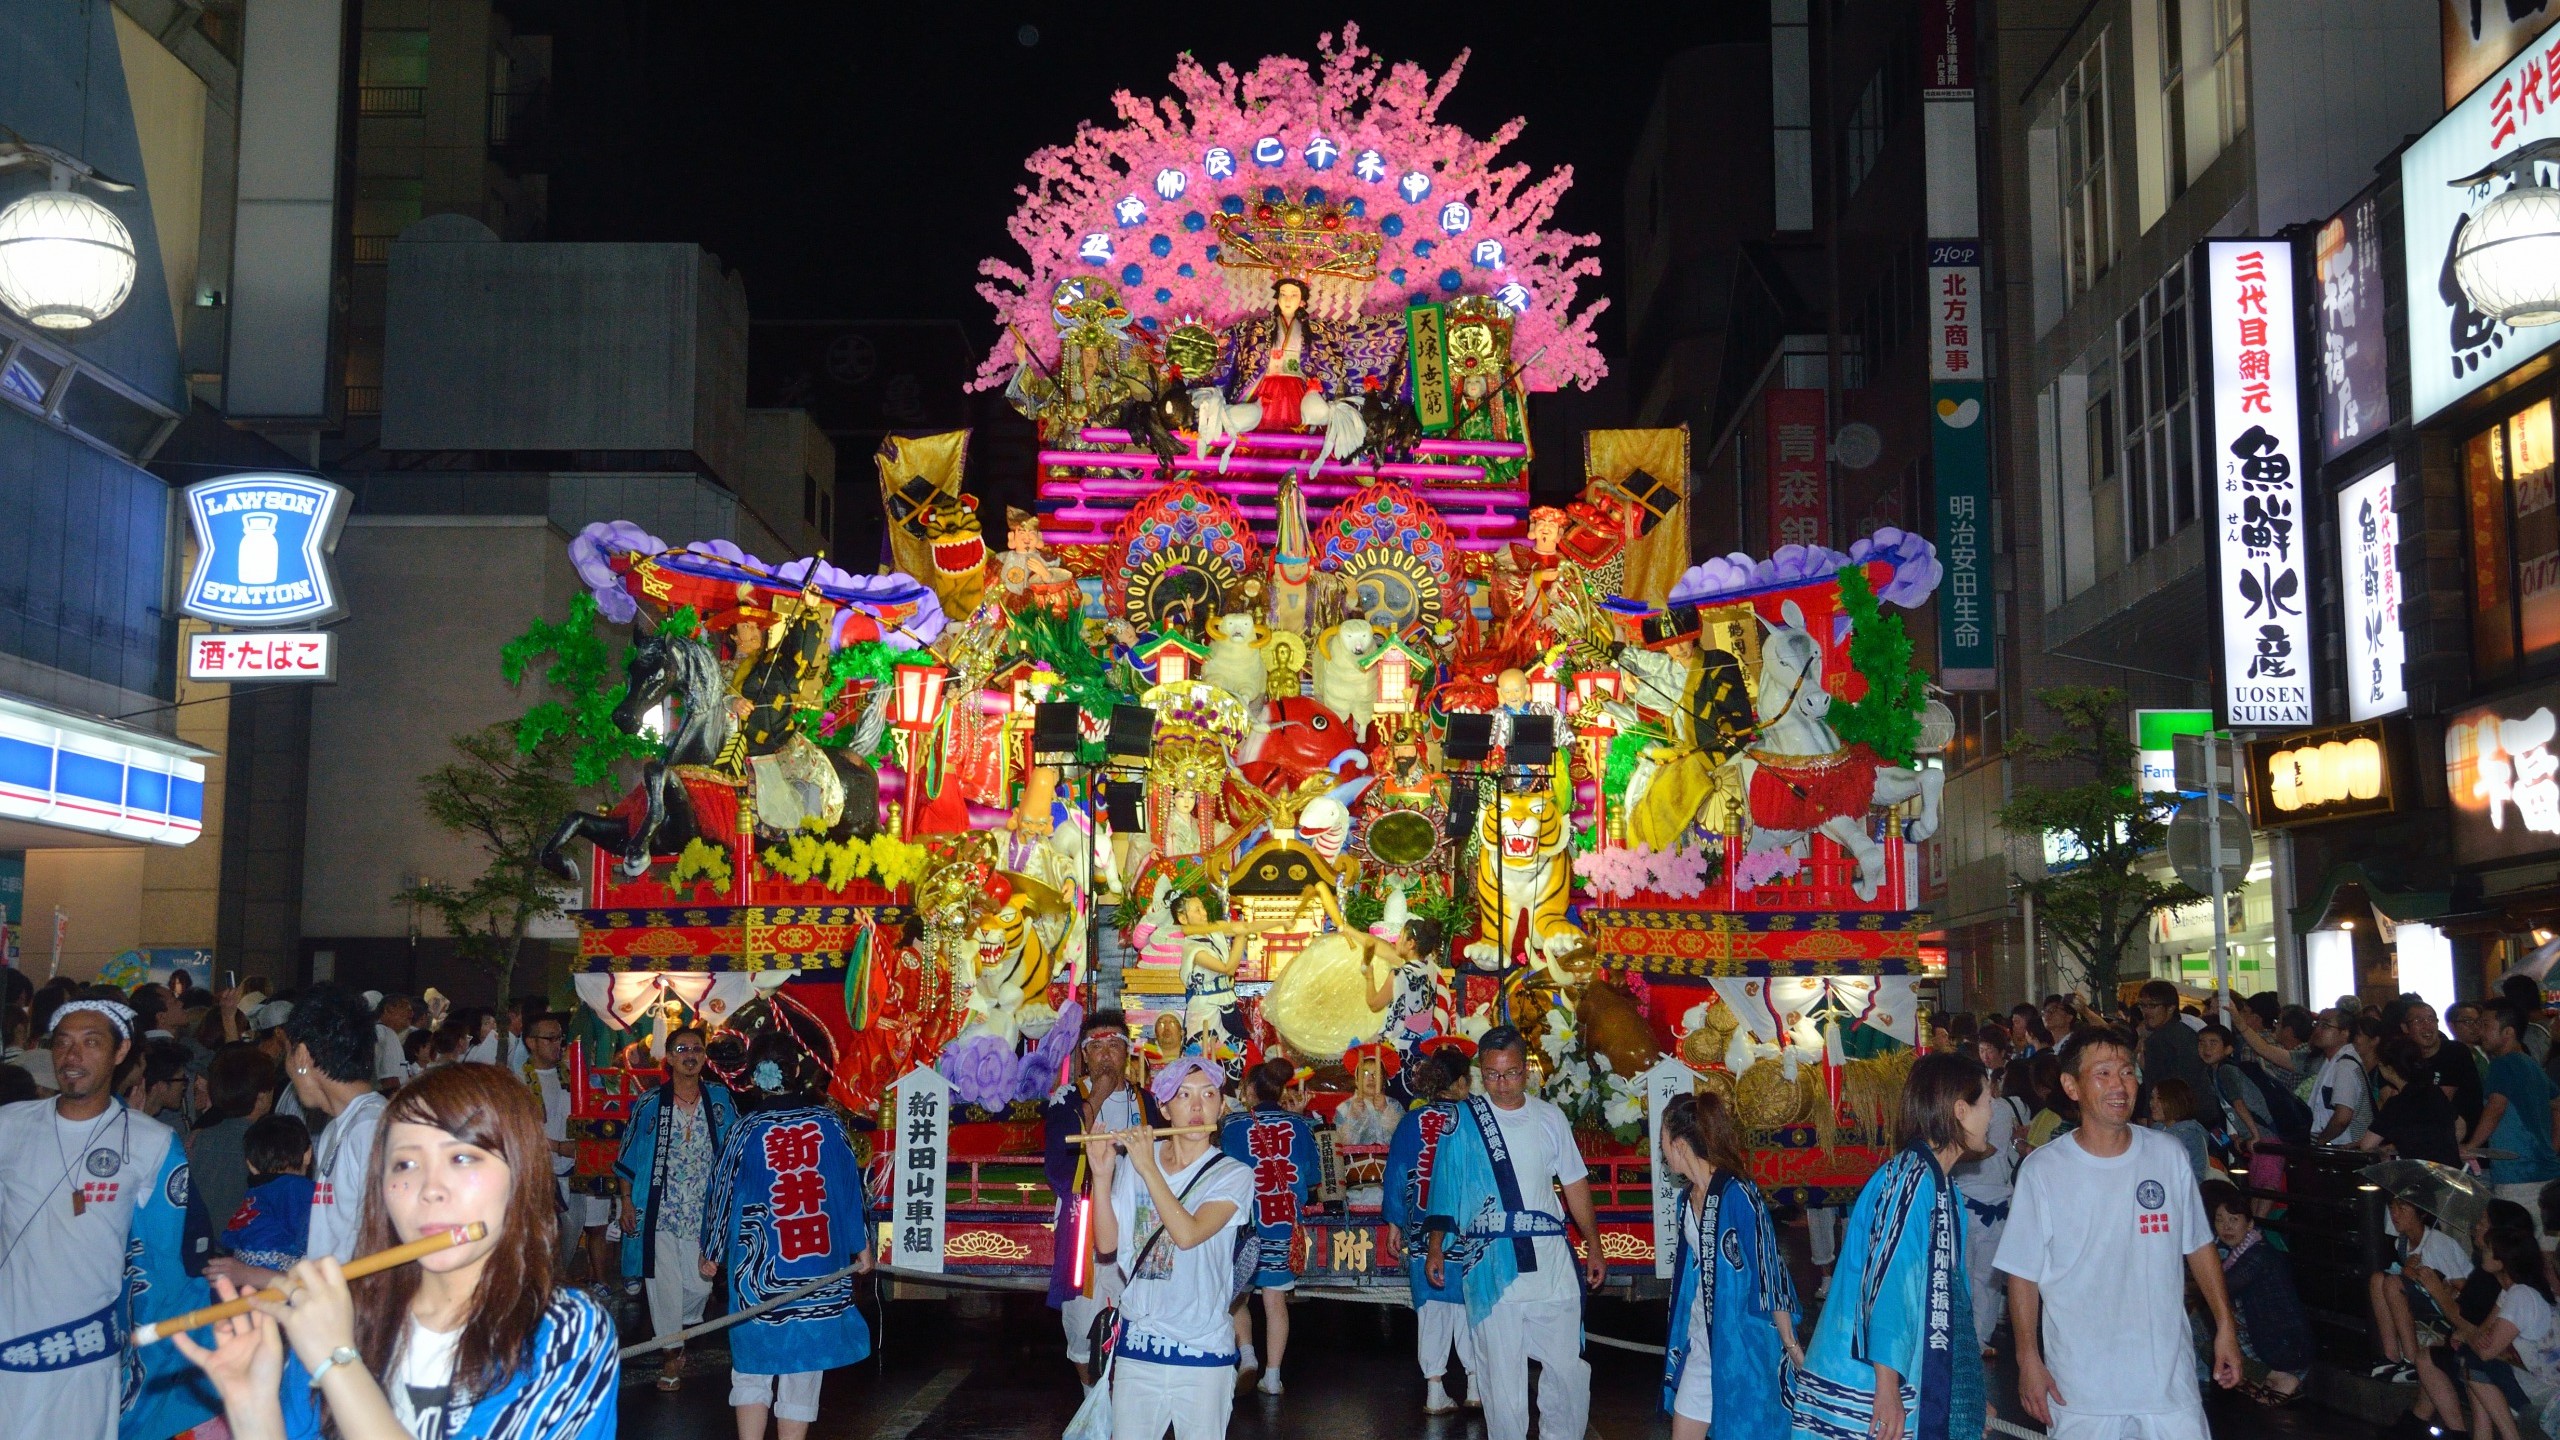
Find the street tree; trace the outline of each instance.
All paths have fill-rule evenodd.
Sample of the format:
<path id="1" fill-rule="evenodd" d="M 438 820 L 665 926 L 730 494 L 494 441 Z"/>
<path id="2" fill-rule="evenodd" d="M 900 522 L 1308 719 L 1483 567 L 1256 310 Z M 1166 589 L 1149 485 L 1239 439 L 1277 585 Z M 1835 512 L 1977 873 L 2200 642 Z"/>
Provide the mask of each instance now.
<path id="1" fill-rule="evenodd" d="M 542 845 L 582 795 L 572 776 L 571 742 L 554 735 L 520 751 L 516 722 L 503 722 L 451 737 L 457 758 L 419 778 L 423 807 L 436 825 L 472 839 L 487 861 L 479 876 L 462 883 L 425 878 L 397 893 L 395 900 L 435 911 L 465 959 L 492 973 L 500 996 L 513 995 L 512 972 L 531 926 L 565 913 L 565 898 L 537 861 Z"/>
<path id="2" fill-rule="evenodd" d="M 2005 832 L 2057 856 L 2036 878 L 2016 877 L 2034 903 L 2037 926 L 2076 961 L 2094 1002 L 2105 1006 L 2115 990 L 2125 955 L 2158 911 L 2182 908 L 2203 898 L 2186 884 L 2157 877 L 2143 863 L 2163 845 L 2178 797 L 2136 788 L 2138 751 L 2129 731 L 2126 694 L 2114 687 L 2060 686 L 2037 691 L 2034 699 L 2060 723 L 2047 733 L 2017 735 L 2008 753 L 2053 775 L 2053 783 L 2017 785 L 1999 813 Z"/>

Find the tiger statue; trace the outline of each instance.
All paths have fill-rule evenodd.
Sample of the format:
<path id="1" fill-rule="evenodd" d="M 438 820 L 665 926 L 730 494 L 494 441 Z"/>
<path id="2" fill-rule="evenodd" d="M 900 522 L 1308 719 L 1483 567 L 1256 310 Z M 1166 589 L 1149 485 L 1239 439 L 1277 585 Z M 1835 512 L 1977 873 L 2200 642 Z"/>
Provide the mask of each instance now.
<path id="1" fill-rule="evenodd" d="M 1026 1011 L 1035 1008 L 1045 1012 L 1059 941 L 1073 910 L 1056 890 L 1022 874 L 998 874 L 987 891 L 991 904 L 976 922 L 973 973 L 968 982 L 968 1022 L 960 1034 L 992 1033 L 1010 1044 L 1018 1041 Z"/>
<path id="2" fill-rule="evenodd" d="M 1559 987 L 1578 984 L 1582 976 L 1564 963 L 1588 947 L 1588 936 L 1567 918 L 1570 883 L 1565 810 L 1551 793 L 1543 789 L 1520 793 L 1506 792 L 1480 813 L 1476 892 L 1479 938 L 1466 949 L 1467 958 L 1481 965 L 1500 963 L 1504 956 L 1494 937 L 1524 937 L 1529 954 Z"/>

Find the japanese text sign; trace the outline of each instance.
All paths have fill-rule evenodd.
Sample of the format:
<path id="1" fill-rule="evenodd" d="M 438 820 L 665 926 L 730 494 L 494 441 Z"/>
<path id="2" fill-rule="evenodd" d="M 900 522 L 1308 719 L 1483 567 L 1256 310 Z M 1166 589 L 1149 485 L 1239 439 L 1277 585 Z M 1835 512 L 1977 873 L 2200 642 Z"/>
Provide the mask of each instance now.
<path id="1" fill-rule="evenodd" d="M 239 474 L 198 482 L 182 492 L 199 553 L 179 603 L 182 612 L 208 621 L 245 627 L 284 627 L 319 623 L 343 614 L 329 562 L 351 499 L 350 491 L 323 479 L 293 474 Z"/>
<path id="2" fill-rule="evenodd" d="M 2232 726 L 2302 726 L 2312 724 L 2311 656 L 2298 394 L 2292 248 L 2282 239 L 2207 240 L 2202 246 L 2212 386 L 2212 421 L 2207 458 L 2215 494 L 2218 537 L 2217 605 L 2222 633 L 2224 701 Z"/>
<path id="3" fill-rule="evenodd" d="M 1978 240 L 1931 240 L 1928 247 L 1927 331 L 1930 356 L 1930 377 L 1934 381 L 1983 379 L 1981 294 L 1984 282 Z"/>
<path id="4" fill-rule="evenodd" d="M 2346 687 L 2350 719 L 2364 720 L 2394 713 L 2407 706 L 2404 678 L 2405 654 L 2394 468 L 2387 465 L 2345 486 L 2337 495 L 2342 613 L 2347 664 Z"/>
<path id="5" fill-rule="evenodd" d="M 2560 705 L 2560 686 L 2543 684 L 2494 702 L 2458 712 L 2448 719 L 2444 742 L 2448 795 L 2451 807 L 2454 860 L 2463 864 L 2527 856 L 2560 849 L 2560 754 L 2555 754 L 2555 705 Z"/>
<path id="6" fill-rule="evenodd" d="M 890 1204 L 890 1263 L 894 1269 L 938 1273 L 943 1272 L 947 1203 L 946 1177 L 951 1106 L 949 1082 L 932 1068 L 920 1066 L 896 1083 L 890 1108 L 882 1117 L 883 1141 L 896 1157 Z"/>
<path id="7" fill-rule="evenodd" d="M 1787 545 L 1815 546 L 1827 542 L 1829 529 L 1825 397 L 1819 389 L 1770 389 L 1764 393 L 1768 500 L 1768 549 Z"/>
<path id="8" fill-rule="evenodd" d="M 1988 468 L 1986 388 L 1980 381 L 1942 382 L 1932 384 L 1932 444 L 1938 551 L 1945 577 L 1938 598 L 1941 683 L 1950 690 L 1985 690 L 1997 687 L 1997 630 L 1992 578 L 1993 539 Z"/>
<path id="9" fill-rule="evenodd" d="M 2315 241 L 2315 269 L 2319 287 L 2320 401 L 2323 458 L 2333 459 L 2385 430 L 2391 421 L 2387 379 L 2389 334 L 2385 316 L 2379 195 L 2368 193 L 2322 227 Z"/>
<path id="10" fill-rule="evenodd" d="M 200 682 L 288 681 L 334 681 L 337 656 L 334 633 L 322 631 L 298 632 L 261 632 L 249 633 L 197 633 L 188 637 L 187 678 Z"/>
<path id="11" fill-rule="evenodd" d="M 2468 220 L 2511 183 L 2499 174 L 2469 185 L 2454 185 L 2513 158 L 2534 142 L 2560 137 L 2560 38 L 2546 36 L 2531 43 L 2403 151 L 2400 158 L 2412 420 L 2424 422 L 2441 409 L 2545 351 L 2560 335 L 2560 326 L 2511 327 L 2475 311 L 2451 276 L 2451 257 Z M 2547 160 L 2523 167 L 2545 186 L 2553 182 L 2554 163 Z"/>

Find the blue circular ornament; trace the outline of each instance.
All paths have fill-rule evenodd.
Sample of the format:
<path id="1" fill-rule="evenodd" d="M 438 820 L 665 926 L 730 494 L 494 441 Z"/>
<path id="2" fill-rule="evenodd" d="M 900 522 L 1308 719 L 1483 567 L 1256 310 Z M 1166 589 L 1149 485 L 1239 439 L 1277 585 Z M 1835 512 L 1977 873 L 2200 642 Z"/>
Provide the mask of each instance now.
<path id="1" fill-rule="evenodd" d="M 1427 258 L 1433 253 L 1436 247 L 1436 242 L 1428 239 L 1415 241 L 1411 248 L 1414 255 L 1418 257 Z"/>
<path id="2" fill-rule="evenodd" d="M 1389 277 L 1391 282 L 1400 285 L 1404 284 L 1406 280 L 1406 270 L 1401 267 L 1396 267 L 1390 271 Z"/>
<path id="3" fill-rule="evenodd" d="M 1365 217 L 1366 210 L 1365 197 L 1355 196 L 1344 202 L 1344 211 L 1346 215 L 1355 218 Z"/>
<path id="4" fill-rule="evenodd" d="M 1402 215 L 1390 214 L 1381 221 L 1379 227 L 1380 233 L 1389 238 L 1400 236 L 1405 228 Z"/>
<path id="5" fill-rule="evenodd" d="M 1454 294 L 1462 288 L 1463 280 L 1459 271 L 1453 268 L 1442 271 L 1438 280 L 1439 287 L 1442 291 Z"/>
<path id="6" fill-rule="evenodd" d="M 1204 229 L 1206 225 L 1206 217 L 1196 210 L 1187 213 L 1183 216 L 1181 222 L 1183 229 L 1187 232 L 1196 233 Z"/>
<path id="7" fill-rule="evenodd" d="M 1269 186 L 1264 188 L 1262 195 L 1264 201 L 1272 203 L 1282 203 L 1286 197 L 1285 191 L 1281 187 L 1275 186 Z"/>
<path id="8" fill-rule="evenodd" d="M 1239 216 L 1243 214 L 1245 207 L 1244 198 L 1239 195 L 1227 195 L 1220 199 L 1220 212 L 1230 216 Z"/>
<path id="9" fill-rule="evenodd" d="M 1134 262 L 1124 266 L 1120 273 L 1122 284 L 1134 286 L 1142 282 L 1144 275 L 1143 268 Z"/>
<path id="10" fill-rule="evenodd" d="M 1193 265 L 1188 262 L 1184 262 L 1177 266 L 1177 275 L 1182 278 L 1193 278 L 1196 272 Z"/>
<path id="11" fill-rule="evenodd" d="M 1326 192 L 1320 187 L 1310 187 L 1305 193 L 1305 201 L 1309 204 L 1320 205 L 1326 203 Z"/>
<path id="12" fill-rule="evenodd" d="M 1154 297 L 1157 303 L 1161 304 L 1168 303 L 1173 299 L 1173 293 L 1169 289 L 1160 287 L 1154 293 Z"/>
<path id="13" fill-rule="evenodd" d="M 1205 257 L 1212 262 L 1218 261 L 1222 253 L 1222 246 L 1212 245 L 1205 250 Z"/>
<path id="14" fill-rule="evenodd" d="M 1172 243 L 1167 235 L 1157 234 L 1150 239 L 1148 248 L 1151 254 L 1160 257 L 1170 256 Z"/>
<path id="15" fill-rule="evenodd" d="M 1158 328 L 1158 323 L 1155 317 L 1151 316 L 1140 317 L 1138 323 L 1141 328 L 1152 332 Z"/>

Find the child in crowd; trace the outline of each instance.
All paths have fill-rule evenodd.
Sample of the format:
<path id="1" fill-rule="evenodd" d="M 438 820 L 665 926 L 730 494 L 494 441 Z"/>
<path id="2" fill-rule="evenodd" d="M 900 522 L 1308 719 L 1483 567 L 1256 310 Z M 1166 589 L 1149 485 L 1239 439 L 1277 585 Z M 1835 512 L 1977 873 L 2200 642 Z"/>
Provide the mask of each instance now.
<path id="1" fill-rule="evenodd" d="M 2183 1080 L 2174 1077 L 2160 1080 L 2154 1088 L 2152 1099 L 2153 1126 L 2177 1140 L 2187 1151 L 2191 1167 L 2199 1184 L 2216 1176 L 2205 1125 L 2197 1117 L 2197 1099 L 2192 1088 Z"/>
<path id="2" fill-rule="evenodd" d="M 2245 1197 L 2233 1185 L 2217 1180 L 2202 1186 L 2203 1200 L 2214 1229 L 2227 1289 L 2239 1324 L 2244 1354 L 2267 1368 L 2264 1381 L 2251 1381 L 2243 1393 L 2262 1404 L 2281 1407 L 2296 1400 L 2313 1357 L 2314 1344 L 2309 1318 L 2299 1298 L 2285 1254 L 2267 1242 Z"/>
<path id="3" fill-rule="evenodd" d="M 2477 1325 L 2455 1320 L 2452 1333 L 2469 1392 L 2472 1434 L 2485 1437 L 2494 1432 L 2499 1440 L 2518 1440 L 2517 1414 L 2535 1415 L 2560 1392 L 2560 1333 L 2556 1333 L 2553 1301 L 2541 1251 L 2531 1235 L 2493 1228 L 2486 1235 L 2480 1266 L 2496 1277 L 2500 1291 L 2491 1317 Z"/>
<path id="4" fill-rule="evenodd" d="M 2440 1296 L 2472 1275 L 2472 1258 L 2459 1241 L 2435 1227 L 2433 1217 L 2397 1195 L 2388 1202 L 2388 1221 L 2397 1240 L 2397 1257 L 2388 1270 L 2368 1276 L 2369 1297 L 2385 1357 L 2367 1371 L 2368 1377 L 2396 1384 L 2419 1383 L 2428 1409 L 2448 1419 L 2463 1412 L 2452 1378 L 2419 1343 L 2416 1327 L 2422 1323 L 2441 1328 L 2449 1324 Z"/>
<path id="5" fill-rule="evenodd" d="M 298 1116 L 269 1115 L 251 1126 L 242 1141 L 249 1185 L 242 1203 L 224 1233 L 225 1248 L 244 1264 L 279 1272 L 288 1270 L 305 1255 L 314 1185 L 310 1178 L 311 1138 L 304 1121 Z"/>

